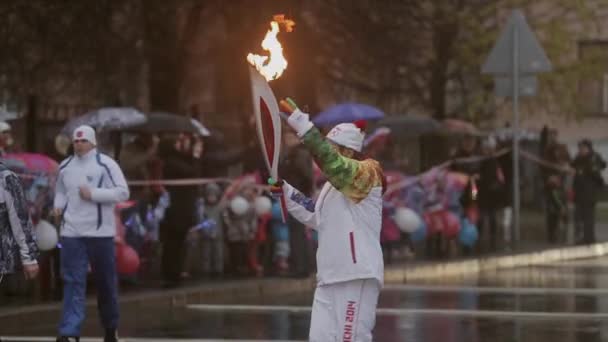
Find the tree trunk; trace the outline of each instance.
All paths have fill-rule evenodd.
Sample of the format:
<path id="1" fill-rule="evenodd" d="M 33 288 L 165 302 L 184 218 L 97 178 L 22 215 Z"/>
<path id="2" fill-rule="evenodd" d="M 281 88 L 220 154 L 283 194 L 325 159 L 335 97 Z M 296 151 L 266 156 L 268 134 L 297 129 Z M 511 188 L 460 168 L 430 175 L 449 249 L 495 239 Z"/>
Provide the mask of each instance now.
<path id="1" fill-rule="evenodd" d="M 150 109 L 154 111 L 162 111 L 177 112 L 179 108 L 179 86 L 178 77 L 179 71 L 177 53 L 177 11 L 174 5 L 167 3 L 161 4 L 156 1 L 146 0 L 142 2 L 146 24 L 146 53 L 149 64 L 149 89 Z"/>
<path id="2" fill-rule="evenodd" d="M 458 35 L 458 24 L 447 16 L 453 15 L 448 8 L 438 6 L 435 10 L 433 32 L 433 44 L 435 55 L 432 61 L 430 90 L 431 96 L 431 102 L 430 104 L 434 118 L 440 120 L 446 117 L 447 88 L 449 79 L 449 66 L 453 56 L 453 44 Z"/>

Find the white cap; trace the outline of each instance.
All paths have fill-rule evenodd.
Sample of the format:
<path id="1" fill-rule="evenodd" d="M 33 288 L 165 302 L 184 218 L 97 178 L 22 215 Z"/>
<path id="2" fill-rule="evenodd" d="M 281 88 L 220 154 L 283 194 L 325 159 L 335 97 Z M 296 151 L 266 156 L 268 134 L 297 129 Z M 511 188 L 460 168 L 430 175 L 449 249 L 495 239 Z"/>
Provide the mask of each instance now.
<path id="1" fill-rule="evenodd" d="M 6 132 L 11 131 L 11 126 L 7 122 L 1 121 L 0 122 L 0 133 L 2 133 Z"/>
<path id="2" fill-rule="evenodd" d="M 361 152 L 364 139 L 364 135 L 361 129 L 352 123 L 342 123 L 334 127 L 327 135 L 327 139 L 341 146 L 349 148 L 358 152 Z"/>
<path id="3" fill-rule="evenodd" d="M 73 135 L 72 141 L 77 140 L 86 140 L 93 144 L 93 145 L 97 145 L 95 132 L 93 128 L 87 125 L 82 125 L 75 129 Z"/>

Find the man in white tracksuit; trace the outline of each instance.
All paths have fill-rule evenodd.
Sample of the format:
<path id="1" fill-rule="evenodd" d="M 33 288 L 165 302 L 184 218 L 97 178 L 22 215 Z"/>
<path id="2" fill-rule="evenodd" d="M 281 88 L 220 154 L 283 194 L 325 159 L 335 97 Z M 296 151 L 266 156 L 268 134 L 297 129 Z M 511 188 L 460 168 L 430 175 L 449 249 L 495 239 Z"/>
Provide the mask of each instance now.
<path id="1" fill-rule="evenodd" d="M 129 190 L 124 176 L 118 164 L 111 158 L 97 151 L 95 131 L 89 126 L 80 126 L 73 132 L 74 155 L 60 163 L 54 202 L 55 215 L 63 217 L 60 227 L 61 242 L 61 272 L 64 283 L 63 310 L 57 341 L 62 342 L 79 341 L 80 329 L 85 317 L 85 295 L 87 274 L 89 263 L 93 272 L 98 296 L 98 307 L 105 334 L 104 342 L 117 342 L 117 333 L 119 313 L 117 299 L 117 278 L 114 239 L 116 232 L 114 209 L 116 203 L 128 200 Z"/>
<path id="2" fill-rule="evenodd" d="M 339 124 L 330 131 L 325 139 L 311 123 L 307 114 L 301 112 L 293 105 L 288 109 L 282 100 L 282 109 L 292 112 L 287 122 L 297 133 L 328 180 L 315 203 L 288 184 L 283 182 L 282 190 L 287 202 L 289 213 L 303 223 L 318 231 L 319 243 L 317 254 L 317 286 L 314 297 L 309 340 L 314 342 L 353 341 L 372 341 L 372 331 L 375 324 L 375 314 L 378 298 L 383 282 L 384 267 L 380 239 L 382 199 L 384 180 L 383 172 L 378 162 L 370 159 L 360 160 L 359 156 L 365 136 L 359 126 L 349 123 Z"/>

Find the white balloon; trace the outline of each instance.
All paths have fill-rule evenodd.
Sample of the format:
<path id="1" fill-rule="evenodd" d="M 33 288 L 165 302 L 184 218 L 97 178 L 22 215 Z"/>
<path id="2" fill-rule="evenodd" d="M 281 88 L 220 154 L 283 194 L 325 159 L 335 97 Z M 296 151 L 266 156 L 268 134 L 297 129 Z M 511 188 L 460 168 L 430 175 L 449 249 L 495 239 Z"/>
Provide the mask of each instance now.
<path id="1" fill-rule="evenodd" d="M 237 215 L 242 215 L 246 213 L 249 210 L 250 206 L 249 202 L 244 198 L 240 196 L 235 196 L 230 203 L 230 207 L 233 213 Z"/>
<path id="2" fill-rule="evenodd" d="M 421 226 L 422 222 L 420 217 L 412 210 L 408 208 L 401 207 L 396 209 L 393 217 L 396 224 L 402 231 L 407 233 L 411 233 L 417 230 Z"/>
<path id="3" fill-rule="evenodd" d="M 259 196 L 255 199 L 254 204 L 255 210 L 257 215 L 263 215 L 268 213 L 271 212 L 272 207 L 272 203 L 270 199 L 268 197 L 264 196 Z"/>
<path id="4" fill-rule="evenodd" d="M 40 220 L 35 228 L 36 240 L 38 246 L 40 250 L 45 251 L 52 250 L 57 246 L 58 240 L 58 234 L 56 228 L 49 222 L 44 220 Z"/>

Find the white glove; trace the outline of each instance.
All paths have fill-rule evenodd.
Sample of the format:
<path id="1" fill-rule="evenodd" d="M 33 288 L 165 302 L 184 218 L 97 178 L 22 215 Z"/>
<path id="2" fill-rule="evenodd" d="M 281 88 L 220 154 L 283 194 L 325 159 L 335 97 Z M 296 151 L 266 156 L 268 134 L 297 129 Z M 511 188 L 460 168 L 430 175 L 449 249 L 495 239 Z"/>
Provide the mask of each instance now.
<path id="1" fill-rule="evenodd" d="M 290 126 L 294 129 L 299 137 L 301 137 L 309 131 L 313 127 L 313 123 L 309 120 L 309 114 L 302 112 L 297 108 L 289 117 L 287 121 Z"/>

